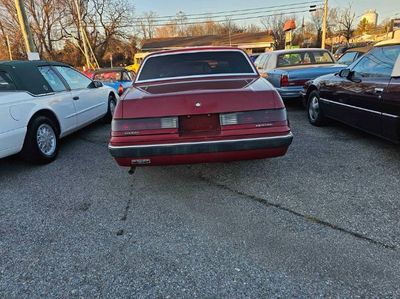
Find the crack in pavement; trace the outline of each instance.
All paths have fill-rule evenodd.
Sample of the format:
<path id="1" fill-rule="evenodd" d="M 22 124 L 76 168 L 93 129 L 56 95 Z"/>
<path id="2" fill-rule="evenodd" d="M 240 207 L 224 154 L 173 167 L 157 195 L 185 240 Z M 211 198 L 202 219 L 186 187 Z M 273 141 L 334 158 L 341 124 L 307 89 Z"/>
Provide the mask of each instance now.
<path id="1" fill-rule="evenodd" d="M 127 219 L 128 214 L 132 203 L 132 198 L 129 198 L 127 202 L 126 207 L 125 207 L 123 215 L 120 220 L 122 221 L 126 221 Z"/>
<path id="2" fill-rule="evenodd" d="M 392 250 L 396 250 L 398 246 L 388 244 L 371 238 L 365 235 L 344 228 L 328 222 L 318 218 L 314 216 L 306 215 L 276 203 L 271 202 L 263 198 L 252 195 L 246 193 L 232 188 L 228 186 L 221 183 L 215 182 L 208 178 L 203 175 L 200 175 L 199 178 L 208 183 L 228 191 L 233 192 L 240 195 L 251 199 L 269 207 L 272 207 L 289 213 L 298 217 L 300 217 L 309 222 L 315 223 L 332 229 L 341 232 L 370 243 L 376 245 Z"/>
<path id="3" fill-rule="evenodd" d="M 122 217 L 121 216 L 120 221 L 124 221 L 125 222 L 127 220 L 128 214 L 133 202 L 132 195 L 133 197 L 133 191 L 134 184 L 132 183 L 131 182 L 130 187 L 129 197 L 126 203 L 126 205 L 124 209 Z M 125 233 L 124 229 L 121 229 L 117 231 L 117 236 L 120 236 L 124 234 Z"/>

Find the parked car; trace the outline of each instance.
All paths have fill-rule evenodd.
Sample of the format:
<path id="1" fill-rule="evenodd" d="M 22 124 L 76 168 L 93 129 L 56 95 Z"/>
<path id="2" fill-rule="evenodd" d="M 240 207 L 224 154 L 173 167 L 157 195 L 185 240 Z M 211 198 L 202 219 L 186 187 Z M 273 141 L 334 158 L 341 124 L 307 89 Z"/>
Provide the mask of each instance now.
<path id="1" fill-rule="evenodd" d="M 329 117 L 368 132 L 396 142 L 400 142 L 400 40 L 393 40 L 380 43 L 348 68 L 337 73 L 320 77 L 307 83 L 304 88 L 303 95 L 307 98 L 308 108 L 308 116 L 310 123 L 316 126 L 323 125 Z"/>
<path id="2" fill-rule="evenodd" d="M 355 46 L 346 45 L 344 46 L 339 46 L 336 50 L 333 55 L 336 60 L 338 60 L 345 52 Z"/>
<path id="3" fill-rule="evenodd" d="M 104 68 L 95 70 L 91 75 L 91 77 L 93 80 L 102 82 L 104 85 L 112 87 L 118 94 L 120 97 L 124 91 L 132 85 L 133 79 L 134 77 L 131 72 L 122 67 L 118 68 Z"/>
<path id="4" fill-rule="evenodd" d="M 34 163 L 49 163 L 56 158 L 59 148 L 59 139 L 101 118 L 111 119 L 118 97 L 112 88 L 104 86 L 101 82 L 93 81 L 66 64 L 53 62 L 39 61 L 8 61 L 0 63 L 0 158 L 15 154 L 20 152 L 25 159 Z"/>
<path id="5" fill-rule="evenodd" d="M 245 52 L 239 49 L 229 48 L 194 48 L 190 49 L 174 50 L 150 54 L 144 61 L 140 68 L 133 86 L 118 103 L 112 123 L 112 130 L 109 148 L 112 155 L 121 166 L 133 167 L 137 166 L 216 162 L 247 159 L 257 159 L 281 156 L 286 153 L 292 140 L 292 134 L 288 123 L 285 106 L 276 90 L 260 76 Z"/>
<path id="6" fill-rule="evenodd" d="M 372 46 L 366 46 L 364 47 L 352 48 L 347 50 L 337 61 L 337 63 L 345 65 L 349 65 L 361 57 L 370 50 L 371 50 Z"/>
<path id="7" fill-rule="evenodd" d="M 336 72 L 346 67 L 346 65 L 342 65 L 336 64 L 334 59 L 329 51 L 321 49 L 295 49 L 274 51 L 263 54 L 254 62 L 261 75 L 267 79 L 278 91 L 283 99 L 301 99 L 301 92 L 305 82 L 323 75 Z"/>

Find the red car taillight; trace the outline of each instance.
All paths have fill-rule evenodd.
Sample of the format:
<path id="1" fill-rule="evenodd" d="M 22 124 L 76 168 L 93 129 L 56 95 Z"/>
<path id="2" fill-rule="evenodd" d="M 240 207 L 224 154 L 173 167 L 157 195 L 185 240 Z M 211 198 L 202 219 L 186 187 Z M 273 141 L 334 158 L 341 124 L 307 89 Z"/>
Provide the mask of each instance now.
<path id="1" fill-rule="evenodd" d="M 136 135 L 145 134 L 150 130 L 171 129 L 178 129 L 178 117 L 166 117 L 164 118 L 153 118 L 131 119 L 114 119 L 112 122 L 112 136 L 132 136 Z"/>
<path id="2" fill-rule="evenodd" d="M 118 95 L 121 96 L 122 95 L 124 91 L 124 88 L 121 83 L 118 87 Z"/>
<path id="3" fill-rule="evenodd" d="M 233 125 L 250 124 L 262 124 L 274 122 L 278 122 L 287 121 L 286 109 L 281 109 L 261 110 L 242 112 L 220 114 L 220 124 L 223 126 Z"/>
<path id="4" fill-rule="evenodd" d="M 283 87 L 289 86 L 289 78 L 287 74 L 282 74 L 280 80 L 280 86 Z"/>

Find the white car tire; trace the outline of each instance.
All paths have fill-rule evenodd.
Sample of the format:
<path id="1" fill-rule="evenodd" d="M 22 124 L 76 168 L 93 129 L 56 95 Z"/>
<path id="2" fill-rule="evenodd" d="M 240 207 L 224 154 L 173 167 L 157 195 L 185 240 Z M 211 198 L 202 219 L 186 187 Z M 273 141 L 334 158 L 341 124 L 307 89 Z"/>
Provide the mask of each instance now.
<path id="1" fill-rule="evenodd" d="M 27 161 L 31 163 L 38 164 L 46 164 L 51 162 L 55 160 L 58 154 L 59 150 L 59 135 L 58 128 L 52 119 L 45 116 L 38 116 L 31 120 L 28 126 L 27 131 L 24 142 L 23 148 L 21 152 L 22 157 Z"/>

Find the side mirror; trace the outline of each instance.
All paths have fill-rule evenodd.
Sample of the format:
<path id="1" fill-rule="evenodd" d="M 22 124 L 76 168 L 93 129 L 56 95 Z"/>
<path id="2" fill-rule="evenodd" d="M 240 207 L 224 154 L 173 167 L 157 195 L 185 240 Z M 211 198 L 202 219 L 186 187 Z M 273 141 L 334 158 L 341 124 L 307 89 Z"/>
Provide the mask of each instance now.
<path id="1" fill-rule="evenodd" d="M 340 77 L 349 79 L 350 75 L 351 74 L 350 69 L 344 69 L 340 71 L 339 74 Z"/>
<path id="2" fill-rule="evenodd" d="M 93 81 L 94 87 L 97 88 L 103 87 L 103 83 L 99 81 Z"/>

